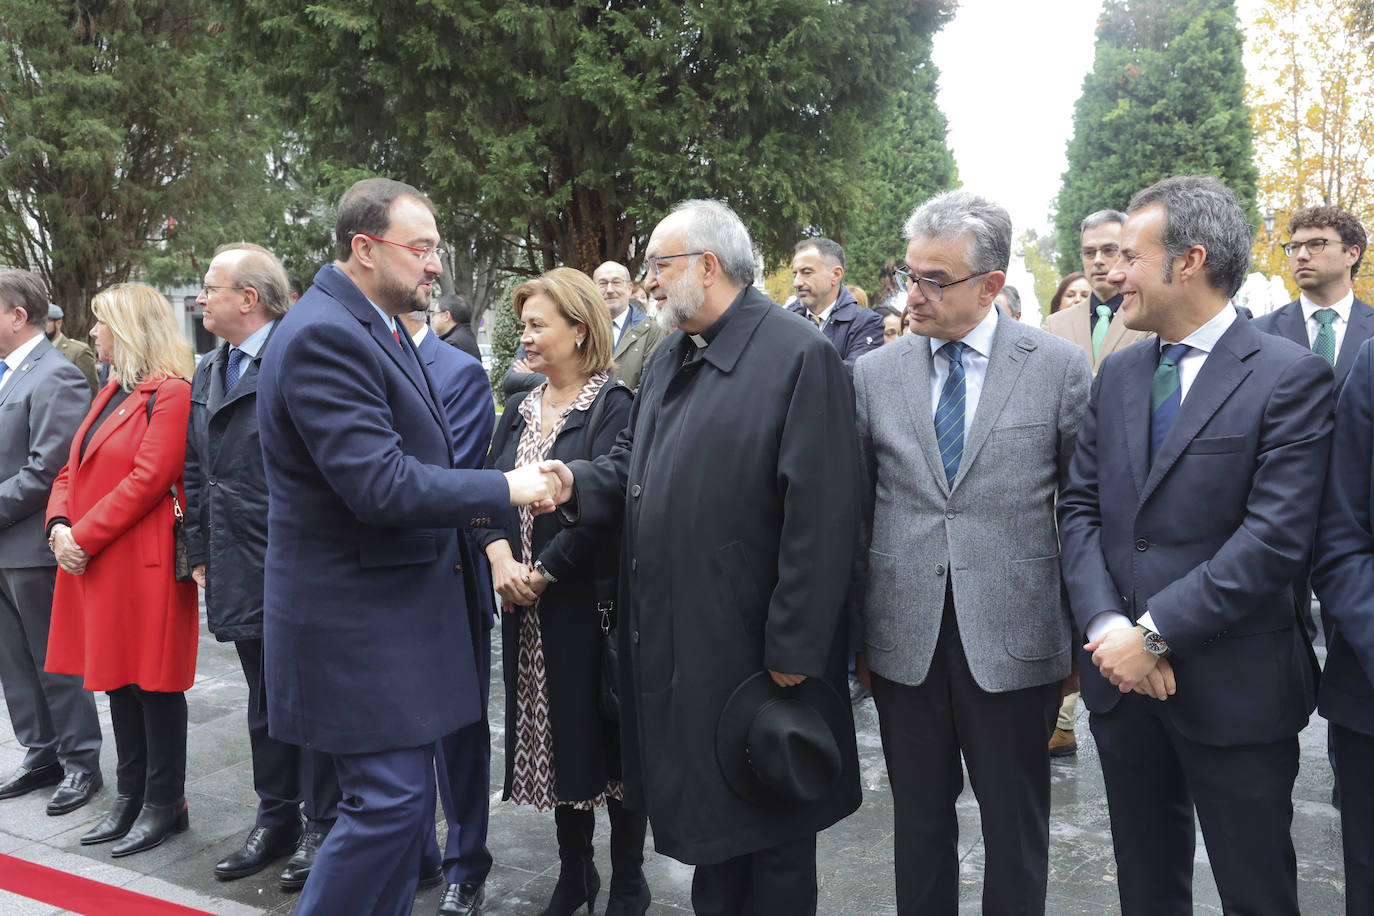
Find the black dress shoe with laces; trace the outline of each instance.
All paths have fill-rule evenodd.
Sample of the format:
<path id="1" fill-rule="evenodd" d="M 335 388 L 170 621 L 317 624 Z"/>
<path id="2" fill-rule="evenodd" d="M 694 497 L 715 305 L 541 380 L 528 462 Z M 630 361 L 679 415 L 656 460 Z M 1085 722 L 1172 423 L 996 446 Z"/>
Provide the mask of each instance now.
<path id="1" fill-rule="evenodd" d="M 110 810 L 99 823 L 79 839 L 82 846 L 94 845 L 123 838 L 130 830 L 143 806 L 142 796 L 118 795 Z"/>
<path id="2" fill-rule="evenodd" d="M 301 836 L 294 853 L 288 861 L 278 880 L 282 890 L 290 892 L 299 891 L 304 885 L 313 867 L 319 850 L 327 834 L 321 832 L 306 830 Z"/>
<path id="3" fill-rule="evenodd" d="M 64 773 L 62 766 L 56 763 L 33 768 L 20 765 L 0 787 L 0 799 L 19 797 L 37 789 L 55 785 L 62 781 Z"/>
<path id="4" fill-rule="evenodd" d="M 103 779 L 100 773 L 72 772 L 64 777 L 46 807 L 46 813 L 50 816 L 58 816 L 66 814 L 83 806 L 103 787 Z"/>
<path id="5" fill-rule="evenodd" d="M 418 890 L 427 890 L 438 886 L 444 882 L 444 876 L 442 862 L 431 869 L 426 869 L 422 866 L 418 882 Z"/>
<path id="6" fill-rule="evenodd" d="M 292 825 L 257 827 L 252 829 L 240 848 L 216 864 L 214 872 L 218 880 L 231 880 L 256 874 L 272 862 L 288 855 L 294 851 L 301 836 L 301 826 L 298 822 Z"/>
<path id="7" fill-rule="evenodd" d="M 446 887 L 437 911 L 437 916 L 481 916 L 482 911 L 481 907 L 484 897 L 484 884 L 450 884 Z"/>

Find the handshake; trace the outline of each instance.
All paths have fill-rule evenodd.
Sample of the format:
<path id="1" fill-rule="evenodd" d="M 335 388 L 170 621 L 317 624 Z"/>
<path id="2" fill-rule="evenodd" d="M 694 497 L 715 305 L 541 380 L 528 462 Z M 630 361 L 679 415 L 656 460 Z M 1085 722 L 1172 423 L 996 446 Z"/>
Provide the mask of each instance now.
<path id="1" fill-rule="evenodd" d="M 550 460 L 518 467 L 505 473 L 510 492 L 511 506 L 530 506 L 536 515 L 547 513 L 571 498 L 574 483 L 572 474 L 562 461 Z"/>

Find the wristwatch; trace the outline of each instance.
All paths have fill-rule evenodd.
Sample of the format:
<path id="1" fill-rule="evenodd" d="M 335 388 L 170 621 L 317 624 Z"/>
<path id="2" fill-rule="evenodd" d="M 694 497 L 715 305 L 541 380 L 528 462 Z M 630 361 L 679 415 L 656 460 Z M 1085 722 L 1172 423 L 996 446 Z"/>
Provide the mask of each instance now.
<path id="1" fill-rule="evenodd" d="M 1142 624 L 1137 624 L 1141 629 L 1144 641 L 1144 648 L 1157 658 L 1167 658 L 1172 655 L 1172 651 L 1162 636 L 1158 633 L 1146 627 Z"/>
<path id="2" fill-rule="evenodd" d="M 549 573 L 540 560 L 536 559 L 533 564 L 533 569 L 539 573 L 548 583 L 553 584 L 559 580 Z"/>

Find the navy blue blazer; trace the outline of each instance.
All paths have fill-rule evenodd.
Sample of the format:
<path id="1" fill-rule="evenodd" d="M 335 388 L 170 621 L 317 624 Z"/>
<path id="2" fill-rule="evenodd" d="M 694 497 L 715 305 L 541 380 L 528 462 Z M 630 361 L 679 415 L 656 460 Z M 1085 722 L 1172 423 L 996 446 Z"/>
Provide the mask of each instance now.
<path id="1" fill-rule="evenodd" d="M 1328 625 L 1328 650 L 1319 696 L 1321 714 L 1332 722 L 1374 736 L 1374 687 L 1369 673 L 1374 671 L 1374 480 L 1374 350 L 1367 341 L 1361 345 L 1338 402 L 1327 486 L 1318 528 L 1313 583 Z"/>
<path id="2" fill-rule="evenodd" d="M 861 307 L 847 288 L 841 285 L 834 309 L 822 331 L 838 352 L 851 378 L 853 374 L 854 362 L 860 356 L 882 345 L 884 332 L 882 316 L 872 310 Z M 806 307 L 802 302 L 796 301 L 789 307 L 792 312 L 810 320 Z"/>
<path id="3" fill-rule="evenodd" d="M 1348 321 L 1334 368 L 1335 392 L 1340 393 L 1363 342 L 1374 336 L 1374 308 L 1355 298 L 1352 305 Z M 1310 343 L 1300 300 L 1296 300 L 1254 320 L 1255 327 L 1264 332 L 1284 337 L 1310 350 Z"/>
<path id="4" fill-rule="evenodd" d="M 1149 391 L 1158 360 L 1159 342 L 1152 338 L 1112 355 L 1097 375 L 1058 509 L 1065 581 L 1080 635 L 1099 612 L 1116 611 L 1134 620 L 1148 611 L 1172 649 L 1178 692 L 1162 705 L 1176 729 L 1191 741 L 1216 746 L 1271 742 L 1292 736 L 1304 726 L 1315 703 L 1315 664 L 1290 584 L 1306 573 L 1333 428 L 1331 366 L 1309 349 L 1258 331 L 1250 321 L 1235 321 L 1202 366 L 1153 465 L 1149 464 Z M 1093 713 L 1108 713 L 1122 696 L 1083 653 L 1080 658 L 1082 694 Z"/>
<path id="5" fill-rule="evenodd" d="M 366 753 L 425 745 L 481 718 L 482 708 L 472 634 L 481 627 L 467 601 L 458 528 L 479 528 L 505 512 L 510 490 L 499 471 L 456 470 L 449 428 L 430 379 L 407 334 L 397 343 L 372 305 L 344 273 L 328 264 L 278 326 L 259 368 L 258 417 L 270 498 L 264 604 L 264 645 L 270 734 L 279 740 L 332 753 Z"/>

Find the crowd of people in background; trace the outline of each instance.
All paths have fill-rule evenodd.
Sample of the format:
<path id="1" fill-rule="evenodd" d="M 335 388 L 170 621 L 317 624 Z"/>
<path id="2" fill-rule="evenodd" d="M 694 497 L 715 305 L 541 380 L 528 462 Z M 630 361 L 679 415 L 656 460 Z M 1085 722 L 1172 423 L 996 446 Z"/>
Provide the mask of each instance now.
<path id="1" fill-rule="evenodd" d="M 32 272 L 0 269 L 0 681 L 25 761 L 0 786 L 0 799 L 53 787 L 48 815 L 76 812 L 103 790 L 95 690 L 108 694 L 116 756 L 114 798 L 80 843 L 136 855 L 187 829 L 187 693 L 196 672 L 199 588 L 214 638 L 234 644 L 246 683 L 257 819 L 239 848 L 212 867 L 222 881 L 276 865 L 301 914 L 409 914 L 417 888 L 443 885 L 439 915 L 482 913 L 489 870 L 491 631 L 500 620 L 507 747 L 501 797 L 552 814 L 560 874 L 543 914 L 593 910 L 604 888 L 607 915 L 645 914 L 653 897 L 642 866 L 650 826 L 656 851 L 695 866 L 691 904 L 702 915 L 817 912 L 816 836 L 862 804 L 852 703 L 874 700 L 892 797 L 897 912 L 952 913 L 959 909 L 958 799 L 966 765 L 983 820 L 985 913 L 1044 913 L 1048 879 L 1051 758 L 1076 754 L 1080 690 L 1102 764 L 1124 914 L 1191 913 L 1196 815 L 1227 912 L 1297 913 L 1296 857 L 1290 831 L 1300 731 L 1320 701 L 1342 822 L 1347 913 L 1374 913 L 1374 605 L 1374 310 L 1352 291 L 1368 238 L 1353 215 L 1325 205 L 1295 211 L 1285 245 L 1300 298 L 1255 320 L 1234 305 L 1253 238 L 1236 195 L 1214 178 L 1181 175 L 1140 190 L 1124 212 L 1103 208 L 1081 220 L 1081 270 L 1062 278 L 1041 330 L 1023 318 L 1021 294 L 1006 283 L 1013 229 L 1005 208 L 966 190 L 934 196 L 909 217 L 903 259 L 885 264 L 873 295 L 846 283 L 845 248 L 827 237 L 801 238 L 792 254 L 793 298 L 776 305 L 755 286 L 756 253 L 742 220 L 720 201 L 683 201 L 648 236 L 642 282 L 615 260 L 585 272 L 562 266 L 516 286 L 510 303 L 523 329 L 497 414 L 465 300 L 436 294 L 443 258 L 434 207 L 419 188 L 379 177 L 357 182 L 338 203 L 334 256 L 303 293 L 267 248 L 232 242 L 214 252 L 197 301 L 219 345 L 195 365 L 168 300 L 144 283 L 117 284 L 92 298 L 92 348 L 62 335 L 63 312 Z M 609 879 L 592 853 L 596 808 L 610 821 Z"/>

